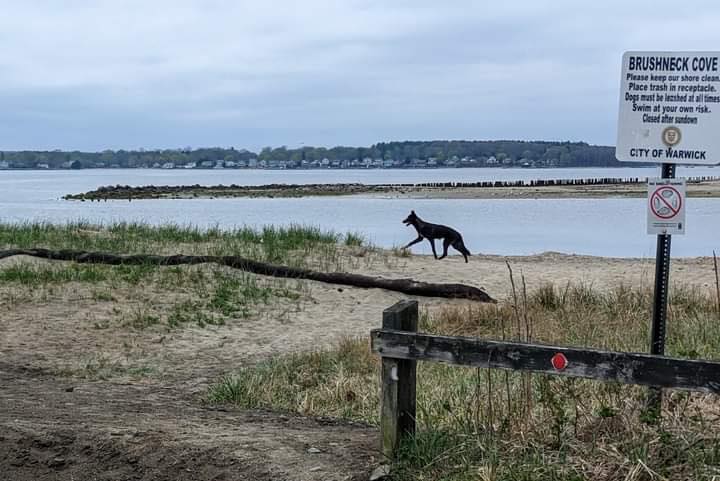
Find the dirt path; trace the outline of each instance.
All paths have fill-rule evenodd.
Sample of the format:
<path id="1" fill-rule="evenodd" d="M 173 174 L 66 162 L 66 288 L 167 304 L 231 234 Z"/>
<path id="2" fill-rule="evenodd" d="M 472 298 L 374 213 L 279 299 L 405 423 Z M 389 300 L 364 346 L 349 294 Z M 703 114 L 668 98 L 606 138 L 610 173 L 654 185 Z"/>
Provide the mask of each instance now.
<path id="1" fill-rule="evenodd" d="M 154 384 L 121 384 L 109 382 L 81 382 L 57 379 L 40 370 L 26 370 L 0 361 L 0 467 L 6 479 L 17 481 L 66 480 L 311 480 L 336 480 L 365 479 L 376 452 L 377 434 L 375 430 L 364 426 L 328 420 L 286 416 L 275 413 L 213 408 L 185 395 L 180 389 Z"/>

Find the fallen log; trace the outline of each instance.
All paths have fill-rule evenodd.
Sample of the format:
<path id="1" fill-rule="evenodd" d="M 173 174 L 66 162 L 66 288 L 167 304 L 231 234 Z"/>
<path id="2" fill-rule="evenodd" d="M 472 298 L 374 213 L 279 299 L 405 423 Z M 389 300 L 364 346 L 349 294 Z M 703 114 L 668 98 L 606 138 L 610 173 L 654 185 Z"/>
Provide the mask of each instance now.
<path id="1" fill-rule="evenodd" d="M 166 256 L 139 254 L 133 255 L 119 255 L 108 253 L 71 250 L 53 250 L 41 248 L 19 249 L 0 250 L 0 259 L 23 255 L 52 260 L 73 261 L 80 263 L 119 265 L 153 265 L 166 266 L 214 263 L 257 274 L 282 278 L 305 279 L 334 284 L 365 288 L 379 288 L 416 296 L 471 299 L 477 301 L 494 303 L 497 302 L 484 291 L 476 287 L 457 283 L 429 283 L 406 278 L 394 279 L 339 272 L 321 272 L 308 269 L 296 268 L 257 261 L 237 256 L 178 255 Z"/>

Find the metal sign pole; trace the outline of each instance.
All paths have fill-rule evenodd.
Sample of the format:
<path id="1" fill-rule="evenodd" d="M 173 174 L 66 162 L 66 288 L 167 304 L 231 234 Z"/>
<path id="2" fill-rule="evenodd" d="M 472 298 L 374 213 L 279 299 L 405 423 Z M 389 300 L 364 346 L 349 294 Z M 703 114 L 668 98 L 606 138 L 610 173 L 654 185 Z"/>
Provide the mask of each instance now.
<path id="1" fill-rule="evenodd" d="M 671 235 L 667 234 L 657 235 L 656 262 L 654 296 L 651 341 L 651 354 L 664 356 L 665 346 L 668 292 L 669 288 L 669 276 L 671 241 Z M 648 409 L 659 416 L 661 411 L 662 401 L 662 390 L 658 388 L 651 388 L 648 397 Z M 675 179 L 676 165 L 671 163 L 663 163 L 662 168 L 661 179 Z"/>

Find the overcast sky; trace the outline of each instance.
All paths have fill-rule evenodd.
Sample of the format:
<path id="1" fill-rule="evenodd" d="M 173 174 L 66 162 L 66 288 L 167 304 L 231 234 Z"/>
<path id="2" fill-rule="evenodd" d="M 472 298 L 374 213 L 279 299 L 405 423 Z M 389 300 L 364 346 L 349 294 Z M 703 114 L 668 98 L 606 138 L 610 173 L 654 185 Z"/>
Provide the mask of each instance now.
<path id="1" fill-rule="evenodd" d="M 452 139 L 582 140 L 595 144 L 614 145 L 621 57 L 624 50 L 720 50 L 720 1 L 603 1 L 557 0 L 449 1 L 253 0 L 22 1 L 0 0 L 0 150 L 80 149 L 87 150 L 218 146 L 257 149 L 264 146 L 337 145 L 369 145 L 378 141 Z"/>

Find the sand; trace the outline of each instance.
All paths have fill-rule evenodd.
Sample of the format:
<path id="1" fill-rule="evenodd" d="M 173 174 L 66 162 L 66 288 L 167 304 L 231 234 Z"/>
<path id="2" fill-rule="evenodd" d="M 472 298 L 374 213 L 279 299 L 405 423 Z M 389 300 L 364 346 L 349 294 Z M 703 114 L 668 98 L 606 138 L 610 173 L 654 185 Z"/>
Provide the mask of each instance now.
<path id="1" fill-rule="evenodd" d="M 4 356 L 18 357 L 33 367 L 72 371 L 82 368 L 82 363 L 148 365 L 166 377 L 190 382 L 200 391 L 212 378 L 238 366 L 246 365 L 276 354 L 331 346 L 343 337 L 367 336 L 370 330 L 380 325 L 383 310 L 398 301 L 413 296 L 377 289 L 365 289 L 303 281 L 298 285 L 300 300 L 281 299 L 266 306 L 256 306 L 251 317 L 239 319 L 224 326 L 190 327 L 170 331 L 136 330 L 120 324 L 116 319 L 141 309 L 160 315 L 179 301 L 179 294 L 137 286 L 113 291 L 114 302 L 96 301 L 88 284 L 64 284 L 51 293 L 44 290 L 29 293 L 18 287 L 4 287 L 2 335 L 0 345 Z M 582 284 L 599 289 L 611 289 L 622 284 L 651 289 L 654 277 L 654 259 L 625 259 L 549 253 L 531 256 L 474 255 L 467 264 L 458 255 L 439 260 L 423 255 L 400 257 L 382 251 L 369 253 L 346 264 L 348 271 L 371 275 L 445 283 L 463 283 L 481 287 L 498 300 L 509 299 L 511 292 L 508 263 L 519 286 L 523 275 L 529 292 L 549 282 L 561 287 L 567 284 Z M 714 292 L 715 281 L 712 258 L 678 258 L 671 262 L 671 283 Z M 416 297 L 423 309 L 434 310 L 452 304 L 465 304 L 472 301 Z M 29 260 L 13 258 L 0 261 L 0 266 Z M 270 285 L 278 280 L 260 277 Z"/>
<path id="2" fill-rule="evenodd" d="M 348 423 L 229 408 L 208 407 L 203 401 L 207 387 L 225 374 L 278 354 L 328 347 L 347 336 L 367 338 L 370 330 L 380 326 L 383 309 L 409 296 L 377 289 L 361 289 L 304 281 L 298 286 L 299 300 L 284 299 L 267 306 L 258 306 L 248 318 L 232 319 L 222 326 L 133 329 L 117 321 L 118 311 L 147 308 L 166 312 L 180 294 L 141 285 L 113 290 L 114 302 L 98 300 L 88 284 L 63 284 L 35 290 L 6 285 L 0 287 L 0 469 L 18 481 L 68 479 L 103 479 L 100 474 L 113 471 L 118 479 L 269 479 L 316 480 L 367 479 L 367 473 L 379 461 L 377 430 Z M 519 257 L 473 255 L 467 265 L 458 255 L 439 261 L 427 256 L 398 257 L 388 252 L 361 252 L 348 263 L 348 271 L 437 282 L 460 282 L 481 286 L 500 301 L 510 296 L 509 262 L 519 283 L 522 274 L 530 291 L 548 282 L 559 285 L 583 283 L 603 290 L 623 284 L 651 287 L 655 260 L 605 258 L 551 253 Z M 699 289 L 715 289 L 712 258 L 691 258 L 672 261 L 671 282 Z M 434 310 L 449 305 L 463 305 L 472 301 L 417 297 L 422 309 Z M 0 261 L 0 269 L 16 262 L 50 262 L 15 258 Z M 307 453 L 311 446 L 321 450 L 316 456 Z M 273 283 L 275 279 L 263 278 L 262 282 Z"/>

